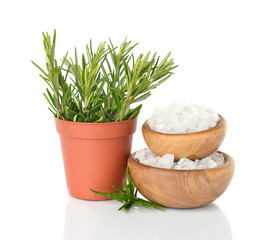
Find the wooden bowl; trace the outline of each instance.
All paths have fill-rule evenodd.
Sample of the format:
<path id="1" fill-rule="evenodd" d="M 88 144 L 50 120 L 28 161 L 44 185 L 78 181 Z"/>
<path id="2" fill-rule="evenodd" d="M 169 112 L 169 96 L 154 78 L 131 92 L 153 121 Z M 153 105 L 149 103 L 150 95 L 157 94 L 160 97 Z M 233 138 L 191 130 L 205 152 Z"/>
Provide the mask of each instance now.
<path id="1" fill-rule="evenodd" d="M 208 156 L 214 152 L 219 148 L 225 137 L 227 124 L 225 119 L 219 114 L 220 119 L 215 127 L 211 128 L 207 130 L 193 133 L 183 134 L 169 134 L 157 132 L 151 129 L 148 125 L 147 121 L 143 124 L 142 129 L 143 136 L 146 143 L 152 152 L 159 156 L 162 156 L 166 154 L 170 153 L 175 155 L 175 161 L 177 161 L 181 158 L 188 158 L 193 160 L 197 159 L 201 159 Z"/>
<path id="2" fill-rule="evenodd" d="M 194 208 L 206 205 L 212 202 L 220 196 L 227 188 L 232 178 L 234 171 L 234 160 L 228 155 L 220 151 L 225 156 L 225 164 L 219 167 L 207 169 L 191 170 L 183 170 L 165 169 L 153 167 L 141 164 L 139 161 L 134 159 L 134 153 L 128 158 L 128 164 L 133 182 L 143 196 L 153 202 L 167 207 L 176 208 Z"/>

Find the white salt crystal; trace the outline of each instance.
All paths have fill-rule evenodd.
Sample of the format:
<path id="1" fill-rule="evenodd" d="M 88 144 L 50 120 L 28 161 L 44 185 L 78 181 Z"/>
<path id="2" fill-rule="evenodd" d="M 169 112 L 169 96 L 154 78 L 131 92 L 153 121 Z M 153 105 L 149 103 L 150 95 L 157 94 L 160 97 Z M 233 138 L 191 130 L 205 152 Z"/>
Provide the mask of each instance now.
<path id="1" fill-rule="evenodd" d="M 223 165 L 225 160 L 224 161 L 224 157 L 223 154 L 221 154 L 217 152 L 216 152 L 211 155 L 210 156 L 213 160 L 214 161 L 215 161 L 218 166 Z"/>
<path id="2" fill-rule="evenodd" d="M 207 163 L 207 168 L 212 168 L 217 167 L 217 165 L 215 161 L 211 160 Z"/>
<path id="3" fill-rule="evenodd" d="M 174 162 L 174 155 L 172 154 L 165 154 L 165 155 L 161 157 L 157 156 L 148 149 L 144 149 L 136 152 L 134 158 L 139 160 L 140 163 L 151 166 L 159 168 L 171 169 L 182 170 L 186 170 L 203 169 L 212 168 L 216 167 L 221 166 L 225 163 L 225 160 L 223 154 L 216 152 L 207 157 L 206 157 L 202 159 L 201 160 L 197 159 L 194 161 L 191 160 L 186 158 L 181 158 L 178 162 Z"/>
<path id="4" fill-rule="evenodd" d="M 157 162 L 157 160 L 158 162 L 157 157 L 149 156 L 146 158 L 146 162 L 152 164 Z"/>
<path id="5" fill-rule="evenodd" d="M 151 164 L 156 163 L 156 158 L 151 156 L 146 157 L 148 158 L 143 158 L 139 159 L 140 163 L 147 165 L 153 165 Z"/>
<path id="6" fill-rule="evenodd" d="M 218 114 L 211 109 L 203 106 L 197 105 L 193 103 L 185 103 L 177 101 L 172 103 L 168 107 L 162 108 L 156 108 L 151 116 L 148 120 L 148 124 L 150 128 L 158 132 L 176 134 L 189 133 L 201 131 L 206 130 L 210 128 L 215 127 L 220 118 L 219 118 Z"/>
<path id="7" fill-rule="evenodd" d="M 181 158 L 177 163 L 178 165 L 182 165 L 183 163 L 187 158 Z"/>
<path id="8" fill-rule="evenodd" d="M 211 160 L 213 159 L 209 156 L 207 157 L 206 157 L 200 160 L 200 163 L 207 165 L 210 160 Z"/>
<path id="9" fill-rule="evenodd" d="M 146 151 L 145 149 L 140 149 L 142 150 L 137 151 L 134 157 L 135 158 L 139 160 L 140 162 L 144 160 L 145 159 L 145 155 Z"/>
<path id="10" fill-rule="evenodd" d="M 148 148 L 143 150 L 145 151 L 144 157 L 145 156 L 147 158 L 151 156 L 152 157 L 156 157 L 156 155 Z"/>
<path id="11" fill-rule="evenodd" d="M 174 161 L 174 155 L 172 154 L 166 154 L 160 158 L 160 162 L 163 167 L 168 169 L 172 168 Z"/>
<path id="12" fill-rule="evenodd" d="M 198 165 L 200 161 L 200 160 L 197 159 L 194 161 L 195 165 Z"/>
<path id="13" fill-rule="evenodd" d="M 149 149 L 142 149 L 138 151 L 137 151 L 134 157 L 134 158 L 138 159 L 140 163 L 142 163 L 146 165 L 150 165 L 157 160 L 154 158 L 158 157 Z"/>
<path id="14" fill-rule="evenodd" d="M 195 166 L 195 169 L 199 169 L 199 164 L 200 160 L 196 159 L 194 162 Z"/>
<path id="15" fill-rule="evenodd" d="M 178 162 L 177 164 L 182 167 L 182 169 L 192 170 L 195 169 L 195 165 L 193 161 L 189 159 L 185 158 L 181 158 Z"/>
<path id="16" fill-rule="evenodd" d="M 165 168 L 158 162 L 154 163 L 150 166 L 160 168 Z"/>

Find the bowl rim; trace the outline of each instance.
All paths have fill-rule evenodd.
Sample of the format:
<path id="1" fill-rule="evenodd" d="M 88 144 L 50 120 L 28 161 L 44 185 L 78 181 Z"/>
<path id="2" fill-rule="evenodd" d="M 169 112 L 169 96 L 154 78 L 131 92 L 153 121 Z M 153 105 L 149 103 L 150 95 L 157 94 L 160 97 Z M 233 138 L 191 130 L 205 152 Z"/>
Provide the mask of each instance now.
<path id="1" fill-rule="evenodd" d="M 221 154 L 225 157 L 225 162 L 223 165 L 212 168 L 198 169 L 187 170 L 177 169 L 170 169 L 154 167 L 152 166 L 143 164 L 138 161 L 140 160 L 136 160 L 134 157 L 136 153 L 137 152 L 133 152 L 129 157 L 129 159 L 133 160 L 133 162 L 137 165 L 141 167 L 152 169 L 155 169 L 159 171 L 172 172 L 174 171 L 176 173 L 180 172 L 181 173 L 189 172 L 206 171 L 214 171 L 223 168 L 227 167 L 234 163 L 234 162 L 233 158 L 229 155 L 221 151 L 215 151 Z M 147 149 L 146 147 L 145 149 Z"/>
<path id="2" fill-rule="evenodd" d="M 224 127 L 226 125 L 226 121 L 224 117 L 222 115 L 218 114 L 219 118 L 220 118 L 218 122 L 217 121 L 217 125 L 213 127 L 206 130 L 198 131 L 199 132 L 185 133 L 176 133 L 178 134 L 172 133 L 164 133 L 156 131 L 150 128 L 148 124 L 148 119 L 143 123 L 142 128 L 143 128 L 148 131 L 159 135 L 172 136 L 178 136 L 193 135 L 207 133 L 207 132 L 216 130 L 216 129 Z"/>

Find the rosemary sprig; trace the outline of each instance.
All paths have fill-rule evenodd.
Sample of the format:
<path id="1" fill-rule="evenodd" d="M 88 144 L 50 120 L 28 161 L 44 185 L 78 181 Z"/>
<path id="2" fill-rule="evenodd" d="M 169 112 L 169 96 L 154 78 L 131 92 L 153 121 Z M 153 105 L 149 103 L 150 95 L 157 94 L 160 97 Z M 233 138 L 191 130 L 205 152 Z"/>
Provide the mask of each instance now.
<path id="1" fill-rule="evenodd" d="M 57 118 L 67 120 L 69 119 L 66 105 L 73 105 L 71 98 L 72 86 L 67 84 L 66 79 L 67 81 L 67 73 L 65 77 L 62 73 L 62 68 L 67 57 L 68 51 L 59 66 L 55 58 L 56 38 L 56 29 L 54 32 L 52 42 L 49 33 L 43 33 L 43 39 L 44 49 L 46 57 L 46 70 L 44 70 L 35 63 L 36 62 L 31 61 L 34 65 L 34 66 L 38 68 L 40 72 L 40 76 L 47 84 L 50 89 L 46 88 L 46 93 L 42 93 L 49 104 L 49 109 Z"/>
<path id="2" fill-rule="evenodd" d="M 155 52 L 151 57 L 151 51 L 146 54 L 141 54 L 135 58 L 132 51 L 138 44 L 131 45 L 131 41 L 129 41 L 125 38 L 118 51 L 111 41 L 109 45 L 108 44 L 109 53 L 106 57 L 105 61 L 107 64 L 108 72 L 104 66 L 102 66 L 103 73 L 106 77 L 106 81 L 108 86 L 106 94 L 113 100 L 107 103 L 108 109 L 113 112 L 114 117 L 113 121 L 117 122 L 118 121 L 128 120 L 137 117 L 143 105 L 141 104 L 131 109 L 131 105 L 142 101 L 150 96 L 152 90 L 164 82 L 173 74 L 172 70 L 178 66 L 174 64 L 174 59 L 170 59 L 170 51 L 163 60 L 159 61 L 160 57 Z"/>
<path id="3" fill-rule="evenodd" d="M 92 189 L 90 189 L 93 193 L 119 201 L 124 204 L 117 210 L 128 210 L 133 205 L 137 205 L 142 206 L 149 207 L 162 210 L 164 208 L 163 207 L 159 205 L 142 199 L 137 197 L 137 194 L 138 190 L 133 183 L 131 177 L 129 169 L 129 167 L 127 167 L 127 184 L 123 178 L 123 181 L 124 189 L 118 188 L 120 187 L 113 186 L 113 188 L 119 192 L 115 193 L 109 193 L 99 192 Z"/>

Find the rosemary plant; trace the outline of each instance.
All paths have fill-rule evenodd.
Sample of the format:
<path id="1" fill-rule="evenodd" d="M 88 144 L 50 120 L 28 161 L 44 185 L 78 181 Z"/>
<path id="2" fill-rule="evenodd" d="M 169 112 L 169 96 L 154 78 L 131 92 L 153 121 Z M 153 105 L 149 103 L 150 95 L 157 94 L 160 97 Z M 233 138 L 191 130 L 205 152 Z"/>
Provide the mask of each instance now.
<path id="1" fill-rule="evenodd" d="M 137 117 L 143 104 L 133 106 L 137 103 L 142 101 L 151 95 L 151 90 L 157 87 L 165 81 L 173 74 L 171 71 L 178 66 L 174 64 L 174 60 L 170 58 L 170 52 L 162 61 L 156 53 L 151 56 L 150 52 L 134 57 L 133 50 L 137 44 L 132 45 L 130 40 L 125 39 L 118 49 L 109 39 L 109 45 L 105 42 L 99 44 L 97 49 L 93 51 L 92 42 L 86 46 L 86 55 L 83 53 L 80 61 L 75 47 L 74 59 L 68 56 L 68 51 L 59 64 L 55 58 L 56 38 L 56 31 L 54 31 L 53 40 L 48 33 L 43 33 L 43 37 L 44 49 L 46 57 L 46 70 L 44 70 L 32 61 L 32 63 L 40 70 L 40 76 L 49 86 L 43 95 L 49 104 L 49 110 L 53 113 L 55 117 L 64 120 L 78 122 L 113 122 L 129 120 Z"/>

